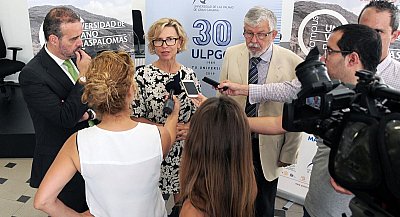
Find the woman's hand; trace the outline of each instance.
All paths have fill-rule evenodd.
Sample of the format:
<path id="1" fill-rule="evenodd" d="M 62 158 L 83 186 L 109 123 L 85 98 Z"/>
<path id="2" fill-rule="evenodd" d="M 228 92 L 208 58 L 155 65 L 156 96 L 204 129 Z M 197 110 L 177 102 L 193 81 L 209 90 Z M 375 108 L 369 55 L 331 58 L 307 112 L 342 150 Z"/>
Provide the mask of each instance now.
<path id="1" fill-rule="evenodd" d="M 192 102 L 198 107 L 205 101 L 208 99 L 208 98 L 203 95 L 202 95 L 200 92 L 196 98 L 191 98 Z"/>
<path id="2" fill-rule="evenodd" d="M 176 139 L 177 141 L 181 140 L 185 140 L 189 129 L 190 123 L 178 123 L 177 126 L 177 130 Z"/>

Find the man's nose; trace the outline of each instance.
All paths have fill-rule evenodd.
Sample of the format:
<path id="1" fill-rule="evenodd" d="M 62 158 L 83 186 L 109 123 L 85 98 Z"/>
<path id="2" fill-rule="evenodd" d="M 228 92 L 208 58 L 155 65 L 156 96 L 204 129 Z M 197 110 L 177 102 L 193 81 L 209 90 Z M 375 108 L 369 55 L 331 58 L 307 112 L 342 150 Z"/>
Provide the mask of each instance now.
<path id="1" fill-rule="evenodd" d="M 253 43 L 257 43 L 257 35 L 253 35 L 252 39 L 251 37 L 251 42 Z"/>
<path id="2" fill-rule="evenodd" d="M 77 41 L 77 45 L 80 47 L 82 47 L 83 43 L 82 37 L 81 39 L 80 37 Z"/>

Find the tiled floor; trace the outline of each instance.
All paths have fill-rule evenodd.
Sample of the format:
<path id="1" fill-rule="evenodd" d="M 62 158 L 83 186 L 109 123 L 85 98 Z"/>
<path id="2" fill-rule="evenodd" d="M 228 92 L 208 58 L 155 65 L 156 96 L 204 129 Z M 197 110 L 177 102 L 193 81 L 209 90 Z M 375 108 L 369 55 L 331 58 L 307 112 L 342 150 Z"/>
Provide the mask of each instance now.
<path id="1" fill-rule="evenodd" d="M 45 213 L 38 211 L 33 208 L 33 199 L 36 189 L 31 188 L 28 183 L 30 175 L 30 171 L 32 159 L 28 158 L 0 158 L 0 217 L 48 217 Z M 295 217 L 300 217 L 303 215 L 302 206 L 294 204 L 285 212 L 281 212 L 276 216 Z M 280 210 L 289 201 L 277 197 L 275 207 Z M 169 211 L 171 207 L 171 201 L 167 201 L 167 207 Z"/>
<path id="2" fill-rule="evenodd" d="M 33 208 L 33 198 L 36 190 L 30 187 L 28 183 L 30 175 L 30 171 L 32 159 L 16 158 L 10 159 L 4 158 L 0 160 L 0 217 L 9 217 L 13 216 L 18 217 L 47 217 L 47 215 Z"/>

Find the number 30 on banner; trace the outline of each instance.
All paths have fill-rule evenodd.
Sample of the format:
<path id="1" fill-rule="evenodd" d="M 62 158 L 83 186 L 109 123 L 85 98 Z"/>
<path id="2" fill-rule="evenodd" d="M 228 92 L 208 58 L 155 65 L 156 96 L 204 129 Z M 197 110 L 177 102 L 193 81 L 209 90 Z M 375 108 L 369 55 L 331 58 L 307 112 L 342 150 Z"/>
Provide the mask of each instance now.
<path id="1" fill-rule="evenodd" d="M 199 19 L 193 22 L 193 28 L 198 29 L 199 29 L 198 34 L 199 32 L 198 36 L 194 36 L 193 38 L 193 42 L 197 45 L 204 46 L 209 44 L 211 40 L 212 40 L 215 45 L 218 46 L 228 46 L 231 40 L 231 35 L 232 27 L 230 22 L 226 20 L 219 20 L 215 21 L 213 25 L 207 20 L 203 19 Z"/>

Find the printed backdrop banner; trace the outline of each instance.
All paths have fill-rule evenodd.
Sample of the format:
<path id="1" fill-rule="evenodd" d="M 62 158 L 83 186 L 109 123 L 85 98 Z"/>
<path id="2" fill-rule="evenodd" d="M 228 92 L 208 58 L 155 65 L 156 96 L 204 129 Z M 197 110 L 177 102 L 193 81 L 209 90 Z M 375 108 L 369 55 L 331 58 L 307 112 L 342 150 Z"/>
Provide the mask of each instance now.
<path id="1" fill-rule="evenodd" d="M 290 49 L 303 58 L 311 48 L 317 46 L 322 53 L 326 48 L 326 43 L 331 32 L 336 26 L 349 23 L 358 23 L 358 16 L 364 6 L 369 3 L 369 0 L 354 0 L 350 1 L 346 0 L 328 0 L 306 1 L 297 1 L 289 0 L 284 2 L 287 4 L 293 4 L 293 24 L 287 23 L 282 28 L 286 30 L 291 28 Z M 392 57 L 398 60 L 400 59 L 400 43 L 398 39 L 397 41 L 390 46 L 390 53 Z M 391 0 L 398 6 L 400 3 L 394 0 Z"/>
<path id="2" fill-rule="evenodd" d="M 276 15 L 278 20 L 278 28 L 280 30 L 282 6 L 282 0 L 267 1 L 263 0 L 251 0 L 247 1 L 239 0 L 177 0 L 172 2 L 168 2 L 161 0 L 146 0 L 146 23 L 145 30 L 146 33 L 151 24 L 162 17 L 169 17 L 177 19 L 183 26 L 188 36 L 189 41 L 187 50 L 181 53 L 177 56 L 179 62 L 186 66 L 190 67 L 195 71 L 199 80 L 206 76 L 218 81 L 224 54 L 227 47 L 244 42 L 243 31 L 243 20 L 246 12 L 254 5 L 261 5 L 266 7 L 273 11 Z M 207 96 L 215 96 L 215 92 L 209 84 L 201 83 L 203 94 Z M 150 55 L 146 49 L 146 63 L 149 64 L 157 59 L 157 55 Z M 155 5 L 160 5 L 160 7 L 155 7 Z"/>
<path id="3" fill-rule="evenodd" d="M 72 9 L 81 16 L 81 20 L 83 23 L 83 33 L 81 37 L 83 42 L 83 49 L 92 56 L 95 56 L 97 52 L 104 50 L 122 50 L 133 53 L 133 40 L 132 17 L 132 10 L 126 5 L 131 5 L 131 0 L 125 0 L 114 1 L 108 0 L 96 0 L 98 1 L 82 0 L 78 1 L 74 0 L 28 0 L 30 23 L 32 38 L 33 50 L 35 54 L 41 49 L 45 42 L 43 31 L 43 22 L 46 15 L 53 7 L 63 5 Z"/>
<path id="4" fill-rule="evenodd" d="M 316 143 L 316 139 L 313 135 L 302 133 L 302 137 L 297 163 L 289 166 L 283 169 L 280 176 L 278 180 L 278 190 L 277 195 L 281 197 L 300 204 L 304 204 L 304 200 L 308 190 L 310 177 L 312 168 L 312 160 L 316 152 L 317 148 Z"/>

